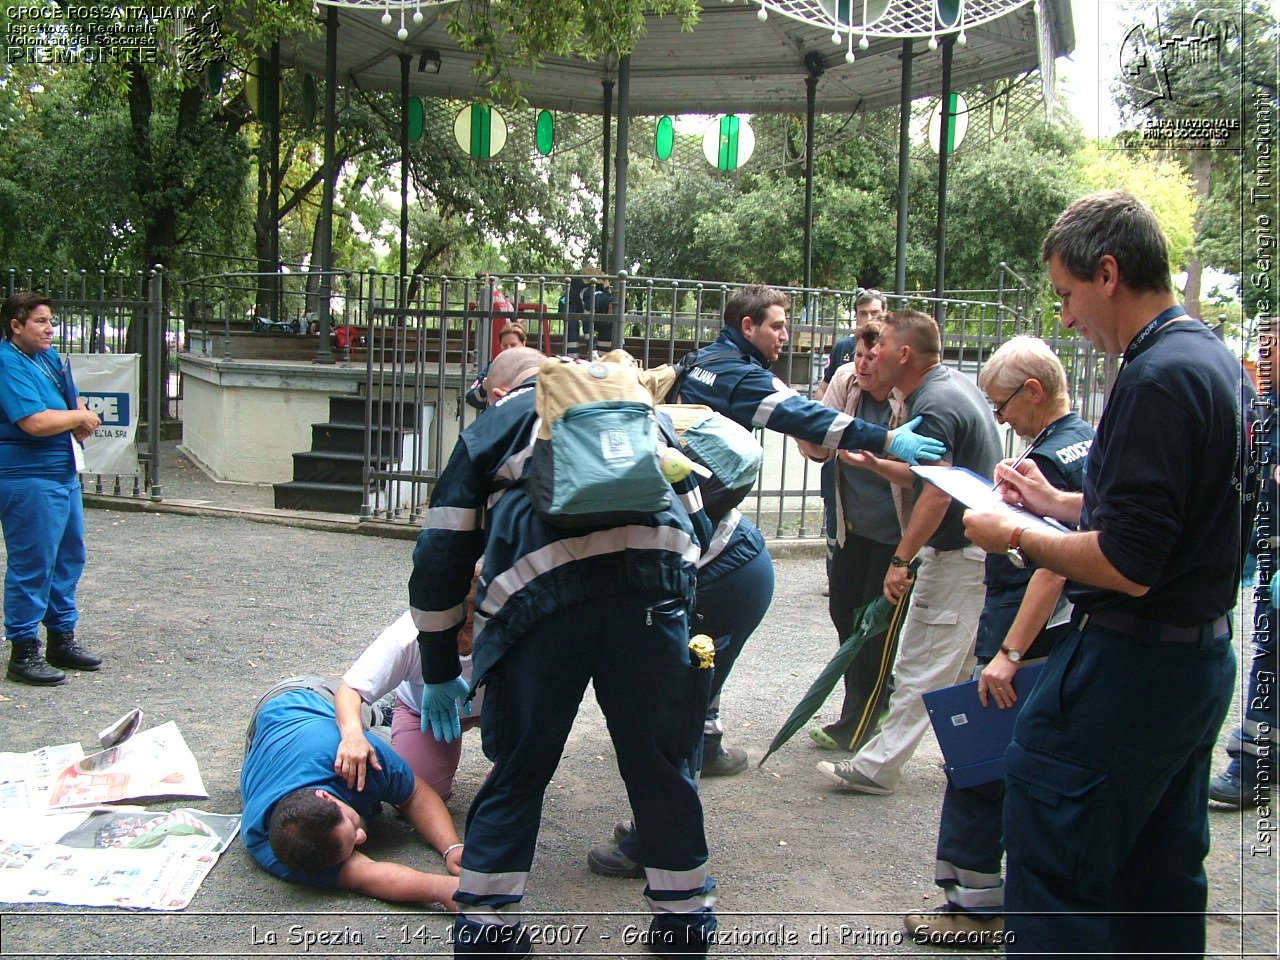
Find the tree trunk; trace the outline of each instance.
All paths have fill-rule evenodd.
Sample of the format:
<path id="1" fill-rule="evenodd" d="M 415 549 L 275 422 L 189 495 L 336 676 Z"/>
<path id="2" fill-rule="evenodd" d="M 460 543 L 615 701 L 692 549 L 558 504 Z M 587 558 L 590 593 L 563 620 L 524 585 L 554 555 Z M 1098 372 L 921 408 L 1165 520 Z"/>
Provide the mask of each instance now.
<path id="1" fill-rule="evenodd" d="M 1206 150 L 1199 150 L 1192 153 L 1192 173 L 1198 201 L 1195 219 L 1195 235 L 1199 238 L 1202 225 L 1202 213 L 1208 200 L 1211 186 L 1211 153 Z M 1184 292 L 1184 306 L 1189 315 L 1198 319 L 1203 319 L 1202 308 L 1200 298 L 1202 286 L 1202 265 L 1198 255 L 1194 250 L 1186 265 L 1187 280 Z"/>

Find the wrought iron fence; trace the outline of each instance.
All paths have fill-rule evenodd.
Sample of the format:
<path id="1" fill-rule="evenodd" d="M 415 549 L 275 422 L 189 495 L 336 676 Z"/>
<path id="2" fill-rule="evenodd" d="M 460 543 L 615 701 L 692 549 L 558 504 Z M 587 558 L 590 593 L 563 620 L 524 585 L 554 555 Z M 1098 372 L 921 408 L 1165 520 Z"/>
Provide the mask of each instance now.
<path id="1" fill-rule="evenodd" d="M 716 337 L 721 329 L 725 302 L 742 284 L 619 276 L 609 278 L 613 310 L 575 313 L 564 309 L 573 276 L 486 275 L 478 277 L 416 277 L 409 280 L 370 274 L 357 281 L 365 293 L 357 319 L 367 334 L 366 383 L 369 415 L 363 516 L 416 523 L 449 452 L 450 441 L 472 416 L 459 398 L 467 385 L 479 376 L 496 346 L 497 333 L 506 322 L 523 322 L 532 344 L 550 353 L 592 354 L 621 344 L 646 367 L 672 362 Z M 1062 358 L 1084 416 L 1097 419 L 1108 369 L 1086 343 L 1063 335 L 1056 318 L 1033 312 L 1031 292 L 1015 273 L 1005 271 L 998 288 L 939 299 L 920 295 L 886 298 L 891 309 L 910 308 L 932 314 L 944 307 L 944 362 L 975 378 L 983 362 L 1010 336 L 1030 333 L 1045 336 Z M 747 507 L 770 536 L 819 536 L 823 520 L 817 473 L 784 437 L 761 431 L 767 466 Z M 835 340 L 854 331 L 856 290 L 782 288 L 791 298 L 791 337 L 774 371 L 803 394 L 813 395 Z M 398 436 L 425 421 L 434 425 L 429 439 L 414 446 L 411 458 L 396 463 Z"/>
<path id="2" fill-rule="evenodd" d="M 242 270 L 170 283 L 171 295 L 149 308 L 145 280 L 8 272 L 10 290 L 25 284 L 51 290 L 71 323 L 63 332 L 67 344 L 124 348 L 129 321 L 138 316 L 164 317 L 164 363 L 157 368 L 168 387 L 177 348 L 231 363 L 283 357 L 364 366 L 365 442 L 362 517 L 409 523 L 418 521 L 457 435 L 475 415 L 461 399 L 497 348 L 497 337 L 505 323 L 520 322 L 531 344 L 550 354 L 591 354 L 621 344 L 646 367 L 673 361 L 716 338 L 726 302 L 743 285 L 621 275 L 595 279 L 606 296 L 584 298 L 585 310 L 569 309 L 570 294 L 584 279 L 573 275 L 395 276 L 370 272 L 292 270 L 269 275 L 275 309 L 270 318 L 254 310 L 268 274 Z M 958 291 L 942 300 L 916 293 L 885 298 L 890 309 L 911 308 L 944 317 L 944 362 L 974 378 L 987 357 L 1013 334 L 1042 335 L 1062 358 L 1079 412 L 1096 421 L 1115 364 L 1074 336 L 1065 336 L 1053 313 L 1041 313 L 1033 290 L 1003 264 L 993 290 Z M 790 339 L 773 371 L 803 394 L 813 395 L 835 340 L 853 334 L 858 290 L 782 288 L 791 297 Z M 821 536 L 822 508 L 817 473 L 785 437 L 762 432 L 767 467 L 746 507 L 770 536 Z M 170 392 L 158 393 L 180 415 L 180 367 Z M 316 340 L 320 311 L 327 307 L 331 339 Z"/>

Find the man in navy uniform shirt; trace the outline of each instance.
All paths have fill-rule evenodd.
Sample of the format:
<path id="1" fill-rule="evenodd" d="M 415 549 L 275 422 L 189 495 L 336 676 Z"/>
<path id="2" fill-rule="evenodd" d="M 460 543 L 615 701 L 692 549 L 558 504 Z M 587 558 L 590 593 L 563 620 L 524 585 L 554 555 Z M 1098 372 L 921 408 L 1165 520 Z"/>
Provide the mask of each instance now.
<path id="1" fill-rule="evenodd" d="M 967 535 L 989 551 L 1016 552 L 1067 577 L 1075 628 L 1055 647 L 1020 716 L 1006 758 L 1007 794 L 1005 810 L 1007 954 L 1037 956 L 1068 949 L 1074 954 L 1202 954 L 1205 942 L 1207 799 L 1211 753 L 1232 694 L 1235 666 L 1228 615 L 1236 600 L 1241 565 L 1239 476 L 1244 444 L 1239 362 L 1202 322 L 1186 316 L 1170 288 L 1168 244 L 1150 208 L 1126 192 L 1109 192 L 1082 197 L 1061 215 L 1042 247 L 1065 324 L 1123 362 L 1088 457 L 1083 494 L 1058 491 L 1028 462 L 996 469 L 1007 500 L 1080 527 L 1065 534 L 997 510 L 966 513 Z"/>

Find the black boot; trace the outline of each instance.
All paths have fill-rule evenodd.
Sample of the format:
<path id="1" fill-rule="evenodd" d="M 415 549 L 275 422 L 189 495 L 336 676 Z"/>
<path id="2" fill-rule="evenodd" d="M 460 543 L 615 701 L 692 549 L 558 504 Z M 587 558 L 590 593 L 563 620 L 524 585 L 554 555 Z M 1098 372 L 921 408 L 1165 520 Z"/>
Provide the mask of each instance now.
<path id="1" fill-rule="evenodd" d="M 50 666 L 41 653 L 39 641 L 15 642 L 11 643 L 11 653 L 6 675 L 7 679 L 26 684 L 41 686 L 59 685 L 65 683 L 66 677 L 62 671 Z"/>
<path id="2" fill-rule="evenodd" d="M 93 654 L 76 640 L 74 631 L 62 632 L 46 629 L 47 639 L 47 658 L 49 663 L 58 668 L 91 671 L 98 670 L 102 662 L 101 658 Z"/>

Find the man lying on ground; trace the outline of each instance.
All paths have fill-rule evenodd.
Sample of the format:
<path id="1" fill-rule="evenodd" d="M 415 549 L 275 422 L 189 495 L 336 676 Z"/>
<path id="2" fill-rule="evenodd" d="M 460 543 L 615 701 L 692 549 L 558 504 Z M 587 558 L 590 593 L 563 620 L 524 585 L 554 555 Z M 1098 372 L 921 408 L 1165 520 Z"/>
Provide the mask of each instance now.
<path id="1" fill-rule="evenodd" d="M 340 736 L 335 720 L 333 682 L 317 677 L 293 677 L 276 684 L 258 701 L 246 738 L 246 753 L 241 775 L 244 845 L 266 871 L 291 883 L 351 890 L 383 900 L 416 903 L 439 902 L 453 912 L 462 845 L 443 801 L 390 748 L 380 726 L 369 733 L 380 767 L 369 770 L 361 790 L 352 789 L 333 766 Z M 357 849 L 367 838 L 366 819 L 376 815 L 384 801 L 396 806 L 426 843 L 442 853 L 450 875 L 427 873 L 402 864 L 374 860 Z M 375 714 L 371 708 L 363 715 L 367 731 L 373 725 Z"/>

